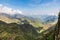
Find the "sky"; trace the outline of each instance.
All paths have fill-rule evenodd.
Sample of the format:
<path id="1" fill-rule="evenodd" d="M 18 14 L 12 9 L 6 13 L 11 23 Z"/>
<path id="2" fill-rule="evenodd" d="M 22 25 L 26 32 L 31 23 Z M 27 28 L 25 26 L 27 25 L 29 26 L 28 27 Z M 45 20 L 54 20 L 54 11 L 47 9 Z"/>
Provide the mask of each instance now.
<path id="1" fill-rule="evenodd" d="M 60 6 L 59 3 L 60 5 L 60 0 L 0 0 L 0 12 L 9 13 L 7 14 L 12 14 L 19 13 L 25 15 L 58 15 L 58 14 L 60 10 Z"/>

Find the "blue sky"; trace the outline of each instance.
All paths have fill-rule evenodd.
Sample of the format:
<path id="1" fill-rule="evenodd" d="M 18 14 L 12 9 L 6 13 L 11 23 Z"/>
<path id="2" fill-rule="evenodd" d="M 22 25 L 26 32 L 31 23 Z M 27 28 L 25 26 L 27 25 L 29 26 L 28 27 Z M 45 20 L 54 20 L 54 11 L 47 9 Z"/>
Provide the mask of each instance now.
<path id="1" fill-rule="evenodd" d="M 16 10 L 17 9 L 19 9 L 21 12 L 21 14 L 28 15 L 28 14 L 31 15 L 45 15 L 43 14 L 48 15 L 46 14 L 51 15 L 57 15 L 60 10 L 60 6 L 59 3 L 60 5 L 60 0 L 0 0 L 0 4 L 4 6 L 6 6 Z"/>

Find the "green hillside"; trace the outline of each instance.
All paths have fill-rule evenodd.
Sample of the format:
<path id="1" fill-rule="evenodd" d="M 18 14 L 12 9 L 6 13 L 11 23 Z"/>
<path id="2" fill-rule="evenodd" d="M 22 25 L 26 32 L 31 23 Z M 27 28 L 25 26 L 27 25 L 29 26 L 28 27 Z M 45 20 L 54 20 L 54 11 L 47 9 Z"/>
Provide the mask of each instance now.
<path id="1" fill-rule="evenodd" d="M 3 40 L 37 40 L 35 39 L 38 35 L 38 34 L 33 26 L 27 23 L 26 25 L 26 23 L 21 25 L 15 24 L 17 23 L 12 23 L 8 24 L 1 21 L 0 22 L 0 39 Z"/>
<path id="2" fill-rule="evenodd" d="M 36 28 L 35 28 L 30 24 L 28 24 L 30 23 L 26 21 L 26 24 L 24 21 L 24 24 L 22 24 L 12 23 L 8 24 L 2 21 L 0 21 L 0 40 L 53 40 L 54 31 L 52 30 L 45 34 L 41 33 L 42 34 L 38 33 L 37 34 Z"/>
<path id="3" fill-rule="evenodd" d="M 53 40 L 55 38 L 53 38 L 55 31 L 50 29 L 54 28 L 55 24 L 55 22 L 50 24 L 46 24 L 44 25 L 39 19 L 33 20 L 35 19 L 29 19 L 28 17 L 24 18 L 18 18 L 20 19 L 5 17 L 7 16 L 0 16 L 0 40 Z M 42 30 L 43 30 L 43 31 L 42 32 Z"/>

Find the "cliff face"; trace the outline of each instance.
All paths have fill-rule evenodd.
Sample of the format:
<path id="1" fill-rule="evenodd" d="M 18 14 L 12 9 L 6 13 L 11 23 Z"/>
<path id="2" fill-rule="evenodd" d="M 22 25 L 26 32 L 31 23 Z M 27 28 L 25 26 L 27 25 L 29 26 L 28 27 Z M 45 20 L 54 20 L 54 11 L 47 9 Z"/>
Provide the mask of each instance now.
<path id="1" fill-rule="evenodd" d="M 60 13 L 59 11 L 58 19 L 57 26 L 56 24 L 55 31 L 55 40 L 60 40 Z"/>
<path id="2" fill-rule="evenodd" d="M 59 12 L 58 23 L 58 31 L 59 29 L 58 33 L 59 32 L 58 34 L 60 34 L 60 14 Z"/>
<path id="3" fill-rule="evenodd" d="M 60 40 L 60 13 L 59 11 L 58 23 L 58 39 Z"/>

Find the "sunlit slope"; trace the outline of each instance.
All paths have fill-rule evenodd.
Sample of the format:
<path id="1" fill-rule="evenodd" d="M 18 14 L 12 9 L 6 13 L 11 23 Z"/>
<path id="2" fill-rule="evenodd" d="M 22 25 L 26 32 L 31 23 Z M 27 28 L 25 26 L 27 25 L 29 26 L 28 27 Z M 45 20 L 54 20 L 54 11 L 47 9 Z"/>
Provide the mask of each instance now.
<path id="1" fill-rule="evenodd" d="M 0 20 L 5 22 L 8 23 L 18 23 L 21 22 L 17 19 L 12 19 L 5 16 L 0 16 Z"/>
<path id="2" fill-rule="evenodd" d="M 27 19 L 28 22 L 36 28 L 41 27 L 45 26 L 41 23 L 43 22 L 41 22 L 36 19 L 36 21 Z"/>
<path id="3" fill-rule="evenodd" d="M 21 25 L 22 24 L 26 23 L 29 24 L 28 23 L 34 27 L 35 28 L 37 29 L 35 29 L 38 33 L 39 29 L 40 31 L 41 29 L 44 25 L 38 20 L 35 21 L 28 18 L 18 18 L 20 19 L 13 18 L 9 18 L 5 16 L 0 16 L 0 20 L 9 24 L 10 23 L 16 23 Z M 29 27 L 30 26 L 28 26 L 28 27 Z"/>
<path id="4" fill-rule="evenodd" d="M 34 26 L 35 28 L 42 27 L 43 27 L 42 21 L 41 23 L 39 19 L 35 19 L 35 20 L 32 18 L 27 17 L 25 16 L 24 18 L 24 15 L 20 15 L 20 13 L 18 16 L 18 14 L 13 17 L 14 16 L 10 16 L 7 14 L 1 14 L 0 16 L 0 20 L 1 20 L 7 23 L 15 23 L 24 24 L 23 20 L 24 22 L 26 19 L 29 23 L 30 24 Z M 11 18 L 10 19 L 10 17 L 11 17 Z"/>
<path id="5" fill-rule="evenodd" d="M 54 24 L 55 26 L 57 22 L 57 19 L 55 22 L 49 23 L 45 25 L 44 26 L 42 30 L 38 31 L 38 33 L 41 33 L 49 29 L 52 30 L 49 28 L 54 28 Z"/>
<path id="6" fill-rule="evenodd" d="M 8 16 L 5 14 L 1 15 L 0 16 L 0 20 L 3 21 L 7 23 L 13 23 L 22 24 L 26 23 L 29 24 L 28 23 L 33 26 L 38 33 L 44 32 L 44 31 L 49 29 L 50 28 L 54 25 L 55 25 L 56 22 L 49 23 L 47 20 L 48 23 L 47 24 L 43 24 L 41 20 L 37 18 L 35 19 L 36 18 L 31 18 L 30 16 L 30 18 L 26 16 L 22 15 L 19 14 L 18 16 L 18 14 L 13 17 L 14 16 Z M 28 27 L 29 27 L 30 26 L 28 26 Z"/>

